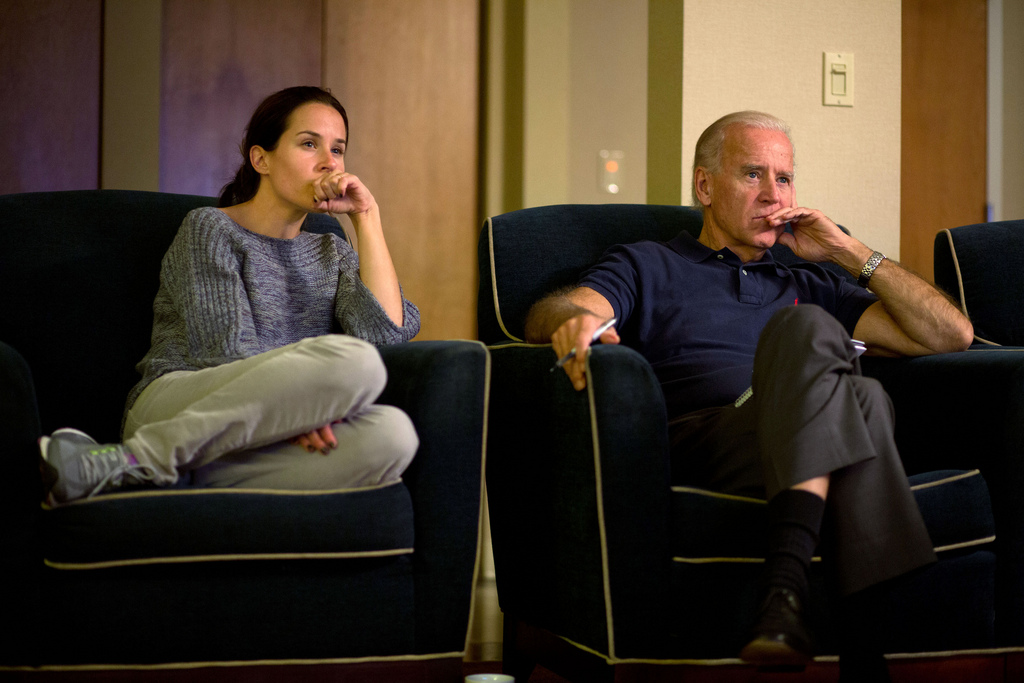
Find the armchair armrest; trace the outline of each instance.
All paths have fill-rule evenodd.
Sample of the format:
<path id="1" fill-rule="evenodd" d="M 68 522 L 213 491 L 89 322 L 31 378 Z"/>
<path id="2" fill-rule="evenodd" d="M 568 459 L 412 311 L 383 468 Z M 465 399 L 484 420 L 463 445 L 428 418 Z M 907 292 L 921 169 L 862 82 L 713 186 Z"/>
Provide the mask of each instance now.
<path id="1" fill-rule="evenodd" d="M 411 559 L 417 566 L 415 600 L 417 640 L 424 652 L 463 651 L 465 642 L 435 642 L 446 633 L 461 632 L 451 624 L 463 624 L 470 608 L 475 560 L 477 554 L 482 503 L 482 475 L 490 358 L 482 343 L 467 341 L 422 341 L 380 347 L 380 351 L 388 371 L 388 382 L 380 402 L 400 407 L 410 415 L 420 438 L 420 448 L 403 477 L 412 497 L 415 522 L 415 552 Z M 457 577 L 466 590 L 456 601 L 445 588 Z"/>
<path id="2" fill-rule="evenodd" d="M 974 326 L 975 338 L 980 343 L 996 345 L 1024 345 L 1024 311 L 1021 307 L 1019 293 L 1024 287 L 1024 272 L 1021 267 L 1024 262 L 1024 220 L 1009 220 L 964 226 L 937 232 L 934 242 L 934 276 L 936 285 L 951 295 L 965 314 L 969 315 Z"/>
<path id="3" fill-rule="evenodd" d="M 34 527 L 42 495 L 37 460 L 37 440 L 41 434 L 41 430 L 34 386 L 30 369 L 20 354 L 9 345 L 0 341 L 0 456 L 4 458 L 5 475 L 0 486 L 0 514 L 2 537 L 8 540 L 8 551 L 13 552 L 17 563 L 28 559 L 30 540 L 34 535 Z"/>
<path id="4" fill-rule="evenodd" d="M 999 558 L 996 579 L 996 637 L 999 644 L 1018 645 L 1024 641 L 1024 496 L 1019 495 L 1024 486 L 1024 348 L 990 348 L 910 359 L 863 358 L 864 373 L 880 380 L 893 400 L 896 416 L 896 441 L 908 474 L 941 469 L 979 469 L 988 483 L 996 526 L 996 551 Z"/>
<path id="5" fill-rule="evenodd" d="M 671 579 L 668 531 L 670 484 L 664 399 L 649 364 L 636 352 L 623 346 L 595 346 L 588 357 L 588 390 L 576 393 L 562 371 L 549 372 L 556 358 L 550 347 L 516 344 L 491 348 L 493 371 L 490 413 L 488 488 L 500 603 L 506 613 L 606 653 L 610 637 L 618 648 L 645 638 L 647 647 L 666 635 L 663 597 Z M 615 624 L 644 624 L 643 634 L 627 628 L 615 629 Z"/>
<path id="6" fill-rule="evenodd" d="M 3 479 L 4 483 L 0 491 L 3 519 L 8 520 L 11 509 L 24 510 L 26 499 L 33 507 L 41 500 L 39 487 L 27 487 L 25 482 L 38 481 L 37 461 L 35 457 L 37 440 L 41 434 L 41 430 L 34 385 L 30 369 L 21 355 L 8 344 L 0 342 L 0 452 L 6 460 L 5 467 L 12 468 Z"/>
<path id="7" fill-rule="evenodd" d="M 38 470 L 36 441 L 41 433 L 35 390 L 30 369 L 20 354 L 9 345 L 0 341 L 0 455 L 3 459 L 5 471 L 0 488 L 0 535 L 5 541 L 4 561 L 8 585 L 16 588 L 5 595 L 5 610 L 12 614 L 29 615 L 26 623 L 20 623 L 0 651 L 5 652 L 24 652 L 35 646 L 33 640 L 39 632 L 38 598 L 39 584 L 35 571 L 39 558 L 36 537 L 42 493 Z"/>

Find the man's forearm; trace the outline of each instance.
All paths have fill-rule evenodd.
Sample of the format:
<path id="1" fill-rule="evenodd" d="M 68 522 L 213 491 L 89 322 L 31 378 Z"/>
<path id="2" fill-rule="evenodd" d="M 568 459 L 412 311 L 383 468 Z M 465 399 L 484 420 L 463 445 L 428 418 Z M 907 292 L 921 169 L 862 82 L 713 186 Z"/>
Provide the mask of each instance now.
<path id="1" fill-rule="evenodd" d="M 943 293 L 930 284 L 898 264 L 887 259 L 881 262 L 869 282 L 870 289 L 877 295 L 889 314 L 907 337 L 932 353 L 963 351 L 973 342 L 973 328 L 970 322 Z"/>
<path id="2" fill-rule="evenodd" d="M 567 295 L 570 290 L 564 290 L 545 297 L 533 305 L 527 315 L 524 330 L 527 342 L 534 343 L 549 343 L 554 332 L 566 321 L 575 316 L 593 312 L 572 302 Z"/>
<path id="3" fill-rule="evenodd" d="M 888 350 L 904 355 L 923 355 L 965 350 L 973 340 L 973 328 L 970 322 L 945 295 L 932 285 L 892 260 L 883 259 L 870 277 L 868 286 L 877 296 L 902 337 L 882 333 L 881 338 L 887 340 Z M 852 245 L 835 256 L 832 260 L 856 277 L 872 253 L 870 248 L 855 240 L 850 240 Z"/>

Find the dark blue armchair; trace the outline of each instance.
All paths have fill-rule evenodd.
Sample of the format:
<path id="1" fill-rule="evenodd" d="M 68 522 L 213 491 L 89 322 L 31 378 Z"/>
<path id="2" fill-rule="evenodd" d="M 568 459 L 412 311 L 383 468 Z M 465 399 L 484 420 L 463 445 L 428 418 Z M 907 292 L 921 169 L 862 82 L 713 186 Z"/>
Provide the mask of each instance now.
<path id="1" fill-rule="evenodd" d="M 381 349 L 390 377 L 381 401 L 402 407 L 415 423 L 422 445 L 400 483 L 343 491 L 307 492 L 183 488 L 121 492 L 51 508 L 41 505 L 36 438 L 64 425 L 83 429 L 103 441 L 116 441 L 125 397 L 137 378 L 133 369 L 148 347 L 160 262 L 186 212 L 212 198 L 139 192 L 85 191 L 0 196 L 0 453 L 7 467 L 0 483 L 0 538 L 4 539 L 5 580 L 0 591 L 0 617 L 9 635 L 0 640 L 0 676 L 23 671 L 140 680 L 386 680 L 461 681 L 479 536 L 489 356 L 480 342 L 441 341 L 413 342 Z M 312 215 L 306 230 L 340 230 L 334 219 Z"/>
<path id="2" fill-rule="evenodd" d="M 525 315 L 533 302 L 556 289 L 568 286 L 611 245 L 648 239 L 667 240 L 684 230 L 700 234 L 701 214 L 685 207 L 634 205 L 562 205 L 521 210 L 487 219 L 480 234 L 479 335 L 492 351 L 492 370 L 487 481 L 499 603 L 505 615 L 505 669 L 523 681 L 538 663 L 574 681 L 679 680 L 675 667 L 686 667 L 687 680 L 749 680 L 753 672 L 736 658 L 755 611 L 760 564 L 763 560 L 764 502 L 671 485 L 664 400 L 649 364 L 634 350 L 620 346 L 596 346 L 588 356 L 588 390 L 575 393 L 564 374 L 548 372 L 555 358 L 550 346 L 522 343 Z M 949 665 L 976 676 L 1021 664 L 1000 647 L 1024 647 L 1024 609 L 1020 609 L 1023 514 L 1010 492 L 1020 478 L 1024 434 L 1024 356 L 987 351 L 909 360 L 864 360 L 865 371 L 881 378 L 896 404 L 898 443 L 940 561 L 917 575 L 889 599 L 879 624 L 892 668 L 916 669 L 927 680 L 940 680 Z M 826 578 L 818 561 L 812 566 L 812 621 L 821 657 L 808 668 L 834 668 L 837 645 Z M 987 481 L 1007 476 L 1000 500 L 990 497 Z M 776 246 L 777 260 L 794 261 L 792 252 Z"/>

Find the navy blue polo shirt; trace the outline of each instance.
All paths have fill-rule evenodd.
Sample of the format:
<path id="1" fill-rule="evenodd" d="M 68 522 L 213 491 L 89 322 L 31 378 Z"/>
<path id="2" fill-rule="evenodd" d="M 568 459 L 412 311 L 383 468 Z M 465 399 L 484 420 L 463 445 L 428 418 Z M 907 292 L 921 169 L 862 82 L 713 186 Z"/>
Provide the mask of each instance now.
<path id="1" fill-rule="evenodd" d="M 851 335 L 863 311 L 877 299 L 872 293 L 814 263 L 786 266 L 776 262 L 768 251 L 760 261 L 744 264 L 727 247 L 715 252 L 684 232 L 668 242 L 647 242 L 611 247 L 597 264 L 584 273 L 578 284 L 593 289 L 609 299 L 618 320 L 617 329 L 624 343 L 640 352 L 650 362 L 663 389 L 670 418 L 696 410 L 731 403 L 751 385 L 754 354 L 761 330 L 775 312 L 788 305 L 817 304 L 836 317 Z"/>

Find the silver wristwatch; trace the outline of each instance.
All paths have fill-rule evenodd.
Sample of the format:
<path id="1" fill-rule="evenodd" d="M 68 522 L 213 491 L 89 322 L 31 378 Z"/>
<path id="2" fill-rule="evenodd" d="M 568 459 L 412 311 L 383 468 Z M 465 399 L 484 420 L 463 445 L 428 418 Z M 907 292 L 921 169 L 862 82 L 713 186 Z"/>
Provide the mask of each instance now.
<path id="1" fill-rule="evenodd" d="M 858 285 L 867 288 L 869 281 L 877 267 L 887 257 L 880 252 L 874 251 L 861 270 L 858 280 Z"/>

